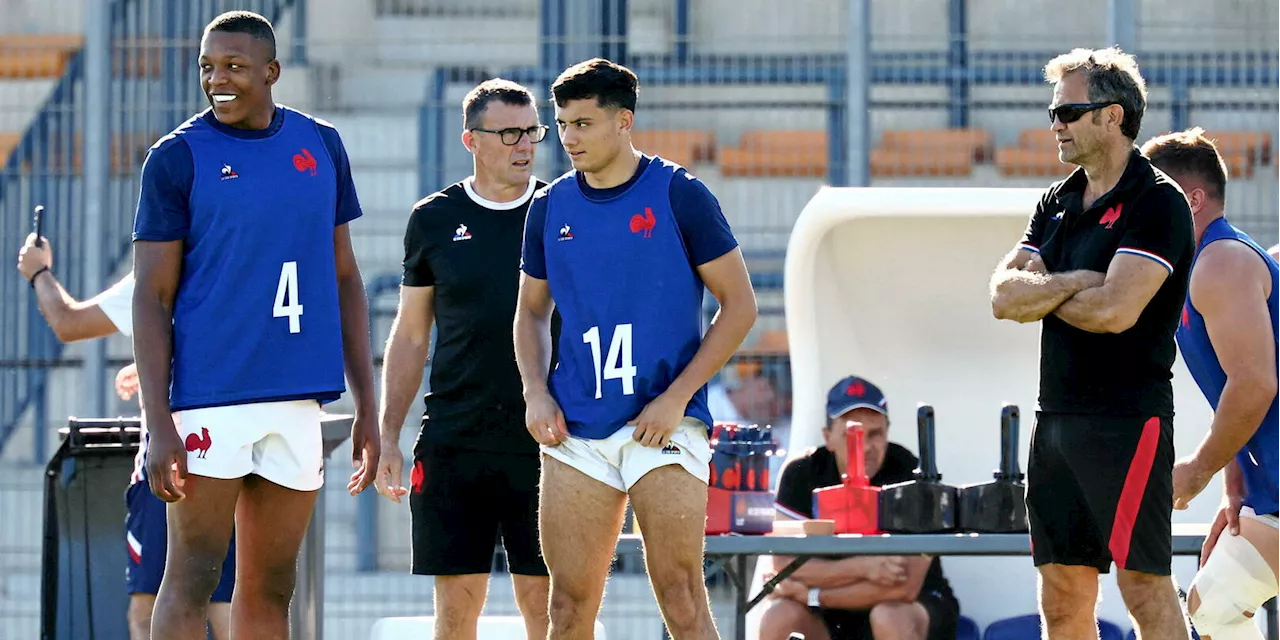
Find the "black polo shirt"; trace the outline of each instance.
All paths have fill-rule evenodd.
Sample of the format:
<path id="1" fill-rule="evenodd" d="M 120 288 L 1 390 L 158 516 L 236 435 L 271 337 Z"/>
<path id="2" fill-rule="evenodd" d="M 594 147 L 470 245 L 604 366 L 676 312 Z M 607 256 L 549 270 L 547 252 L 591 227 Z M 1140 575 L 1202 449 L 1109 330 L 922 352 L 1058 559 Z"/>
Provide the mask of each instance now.
<path id="1" fill-rule="evenodd" d="M 1192 215 L 1184 194 L 1172 179 L 1155 169 L 1135 148 L 1118 185 L 1086 210 L 1082 202 L 1087 178 L 1082 168 L 1047 189 L 1032 218 L 1020 247 L 1039 252 L 1049 273 L 1086 270 L 1105 272 L 1117 252 L 1151 258 L 1170 273 L 1133 327 L 1119 334 L 1090 333 L 1072 326 L 1052 314 L 1042 320 L 1039 401 L 1040 410 L 1048 412 L 1100 414 L 1119 416 L 1173 416 L 1172 369 L 1176 353 L 1175 334 L 1187 291 L 1195 247 Z"/>
<path id="2" fill-rule="evenodd" d="M 813 518 L 813 490 L 841 484 L 841 476 L 834 454 L 824 446 L 807 450 L 804 455 L 788 462 L 782 471 L 776 494 L 776 507 L 787 515 L 806 519 Z M 881 486 L 914 480 L 918 459 L 909 450 L 895 443 L 889 443 L 883 464 L 869 482 L 874 486 Z M 949 584 L 942 571 L 940 559 L 934 556 L 920 591 L 922 595 L 931 593 L 952 600 L 954 595 Z"/>
<path id="3" fill-rule="evenodd" d="M 475 194 L 468 178 L 416 203 L 406 228 L 402 284 L 411 287 L 434 287 L 435 347 L 420 441 L 431 445 L 486 451 L 537 454 L 537 442 L 526 432 L 521 380 L 514 356 L 513 325 L 520 275 L 519 269 L 525 216 L 534 192 L 546 184 L 534 179 L 521 199 L 510 203 L 492 203 Z"/>

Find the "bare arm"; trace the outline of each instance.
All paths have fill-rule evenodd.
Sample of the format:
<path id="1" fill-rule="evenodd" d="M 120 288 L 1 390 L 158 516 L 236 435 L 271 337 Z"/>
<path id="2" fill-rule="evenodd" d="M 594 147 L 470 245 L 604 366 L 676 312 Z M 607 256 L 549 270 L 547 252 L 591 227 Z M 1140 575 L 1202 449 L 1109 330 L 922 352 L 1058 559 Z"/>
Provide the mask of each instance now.
<path id="1" fill-rule="evenodd" d="M 431 328 L 434 320 L 434 287 L 412 287 L 401 285 L 398 311 L 392 325 L 384 354 L 382 396 L 381 434 L 384 442 L 393 443 L 398 442 L 404 421 L 421 385 L 425 365 L 428 357 Z"/>
<path id="2" fill-rule="evenodd" d="M 1209 337 L 1226 377 L 1226 382 L 1209 432 L 1195 452 L 1194 459 L 1201 472 L 1211 476 L 1232 460 L 1254 434 L 1277 394 L 1277 369 L 1274 340 L 1267 303 L 1271 284 L 1268 270 L 1252 249 L 1238 242 L 1215 242 L 1208 246 L 1197 261 L 1191 284 L 1191 300 L 1203 316 Z"/>
<path id="3" fill-rule="evenodd" d="M 370 342 L 369 309 L 363 281 L 351 244 L 348 224 L 335 226 L 334 239 L 339 301 L 343 339 L 345 373 L 352 392 L 356 415 L 375 417 L 377 410 L 374 401 L 373 369 Z"/>
<path id="4" fill-rule="evenodd" d="M 133 301 L 134 331 L 134 350 L 145 411 L 152 416 L 153 425 L 157 416 L 170 415 L 169 390 L 171 376 L 173 307 L 180 275 L 183 252 L 183 240 L 163 242 L 139 241 L 134 242 L 136 287 Z"/>
<path id="5" fill-rule="evenodd" d="M 50 270 L 37 276 L 34 282 L 38 306 L 45 319 L 60 341 L 68 343 L 108 336 L 118 332 L 117 328 L 94 300 L 82 302 L 75 300 L 63 287 Z"/>
<path id="6" fill-rule="evenodd" d="M 524 398 L 548 394 L 547 375 L 550 366 L 551 348 L 550 321 L 554 305 L 548 282 L 522 272 L 513 329 L 516 360 L 522 379 Z"/>
<path id="7" fill-rule="evenodd" d="M 1027 269 L 1027 264 L 1038 257 L 1034 252 L 1021 248 L 1015 248 L 996 269 L 990 281 L 990 295 L 994 318 L 1025 323 L 1038 321 L 1055 310 L 1061 304 L 1079 291 L 1102 282 L 1102 274 L 1089 271 L 1076 271 L 1052 274 Z"/>
<path id="8" fill-rule="evenodd" d="M 686 402 L 718 372 L 739 347 L 753 326 L 758 314 L 755 296 L 740 249 L 736 249 L 696 267 L 698 274 L 708 289 L 719 303 L 720 307 L 698 350 L 690 362 L 671 384 L 667 392 L 676 394 Z"/>
<path id="9" fill-rule="evenodd" d="M 845 586 L 822 590 L 819 595 L 819 601 L 822 607 L 827 608 L 862 610 L 870 609 L 877 604 L 888 602 L 914 602 L 917 598 L 932 560 L 927 556 L 915 556 L 905 559 L 907 570 L 907 579 L 896 586 L 888 587 L 865 581 Z"/>
<path id="10" fill-rule="evenodd" d="M 1161 263 L 1146 257 L 1125 253 L 1117 253 L 1110 262 L 1105 279 L 1101 284 L 1081 291 L 1059 306 L 1054 312 L 1056 316 L 1075 327 L 1082 330 L 1096 333 L 1120 333 L 1132 327 L 1170 274 L 1169 269 Z"/>
<path id="11" fill-rule="evenodd" d="M 862 556 L 854 556 L 840 559 L 818 558 L 809 558 L 788 578 L 809 587 L 827 589 L 846 586 L 869 580 L 872 568 L 870 563 L 878 560 L 874 557 Z M 791 563 L 795 558 L 791 556 L 772 556 L 773 570 L 776 573 Z"/>

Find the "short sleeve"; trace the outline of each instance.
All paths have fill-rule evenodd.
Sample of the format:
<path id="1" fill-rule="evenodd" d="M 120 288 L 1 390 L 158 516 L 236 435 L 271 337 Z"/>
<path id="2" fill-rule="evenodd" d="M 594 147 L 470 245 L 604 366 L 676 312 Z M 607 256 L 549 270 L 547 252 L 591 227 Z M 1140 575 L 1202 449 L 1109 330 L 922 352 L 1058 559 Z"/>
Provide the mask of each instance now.
<path id="1" fill-rule="evenodd" d="M 776 491 L 775 508 L 784 515 L 796 519 L 808 519 L 813 517 L 813 507 L 812 492 L 817 487 L 812 486 L 812 474 L 811 469 L 813 462 L 809 455 L 791 461 L 782 469 Z"/>
<path id="2" fill-rule="evenodd" d="M 1043 238 L 1044 230 L 1048 213 L 1047 201 L 1050 196 L 1047 192 L 1037 206 L 1029 221 L 1023 237 L 1016 248 L 1039 253 Z"/>
<path id="3" fill-rule="evenodd" d="M 428 240 L 430 236 L 428 232 L 431 199 L 415 207 L 411 214 L 406 229 L 404 240 L 405 257 L 403 262 L 402 285 L 412 287 L 427 287 L 436 285 L 434 275 L 430 265 Z"/>
<path id="4" fill-rule="evenodd" d="M 337 195 L 335 217 L 335 226 L 339 226 L 362 216 L 362 210 L 351 173 L 349 159 L 337 129 L 327 122 L 317 120 L 318 131 L 334 164 L 337 184 Z"/>
<path id="5" fill-rule="evenodd" d="M 544 188 L 535 194 L 527 211 L 524 232 L 524 237 L 521 261 L 521 270 L 529 276 L 543 280 L 547 280 L 544 240 L 544 236 L 547 214 L 547 205 L 549 188 Z"/>
<path id="6" fill-rule="evenodd" d="M 189 199 L 194 175 L 194 164 L 189 145 L 180 136 L 172 135 L 161 140 L 149 150 L 142 167 L 140 194 L 135 216 L 133 235 L 134 240 L 153 241 L 171 241 L 185 239 L 188 235 L 190 227 Z"/>
<path id="7" fill-rule="evenodd" d="M 691 260 L 695 266 L 705 264 L 733 250 L 738 244 L 716 198 L 702 182 L 682 169 L 673 177 L 669 193 L 672 210 Z"/>
<path id="8" fill-rule="evenodd" d="M 134 275 L 131 271 L 121 280 L 91 300 L 89 304 L 96 304 L 108 318 L 119 332 L 127 337 L 132 336 L 132 302 L 135 285 Z"/>
<path id="9" fill-rule="evenodd" d="M 1122 210 L 1118 213 L 1122 220 L 1127 214 L 1132 216 L 1125 222 L 1125 230 L 1116 252 L 1142 256 L 1157 262 L 1172 274 L 1176 266 L 1190 258 L 1194 250 L 1194 236 L 1192 218 L 1188 203 L 1181 192 L 1169 185 L 1162 185 L 1149 190 L 1134 203 L 1117 205 L 1117 207 L 1131 206 L 1134 210 L 1131 214 Z"/>

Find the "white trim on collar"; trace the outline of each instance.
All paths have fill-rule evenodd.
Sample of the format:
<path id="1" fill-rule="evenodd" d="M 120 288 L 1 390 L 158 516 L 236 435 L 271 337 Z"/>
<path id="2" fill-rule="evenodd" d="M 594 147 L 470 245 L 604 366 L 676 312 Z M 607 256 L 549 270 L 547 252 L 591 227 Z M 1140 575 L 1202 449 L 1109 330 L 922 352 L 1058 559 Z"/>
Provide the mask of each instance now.
<path id="1" fill-rule="evenodd" d="M 524 205 L 534 194 L 536 187 L 536 177 L 531 176 L 527 190 L 520 198 L 509 202 L 495 202 L 487 199 L 481 196 L 474 190 L 473 186 L 474 176 L 470 176 L 463 181 L 463 186 L 464 190 L 470 199 L 477 204 L 485 208 L 492 210 L 510 210 L 518 208 Z"/>

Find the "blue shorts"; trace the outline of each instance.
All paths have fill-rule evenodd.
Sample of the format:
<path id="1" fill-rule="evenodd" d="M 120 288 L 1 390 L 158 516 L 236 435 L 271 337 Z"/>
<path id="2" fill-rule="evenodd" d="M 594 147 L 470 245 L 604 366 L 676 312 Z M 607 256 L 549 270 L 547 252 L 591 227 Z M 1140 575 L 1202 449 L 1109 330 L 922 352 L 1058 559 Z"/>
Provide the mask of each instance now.
<path id="1" fill-rule="evenodd" d="M 166 503 L 152 493 L 146 481 L 131 484 L 126 493 L 127 512 L 126 527 L 127 544 L 129 559 L 126 573 L 128 594 L 157 594 L 162 580 L 166 561 L 167 543 Z M 220 580 L 211 597 L 211 602 L 230 602 L 235 578 L 235 543 L 234 534 L 223 566 Z"/>

